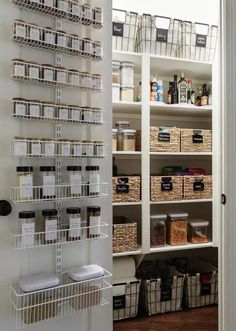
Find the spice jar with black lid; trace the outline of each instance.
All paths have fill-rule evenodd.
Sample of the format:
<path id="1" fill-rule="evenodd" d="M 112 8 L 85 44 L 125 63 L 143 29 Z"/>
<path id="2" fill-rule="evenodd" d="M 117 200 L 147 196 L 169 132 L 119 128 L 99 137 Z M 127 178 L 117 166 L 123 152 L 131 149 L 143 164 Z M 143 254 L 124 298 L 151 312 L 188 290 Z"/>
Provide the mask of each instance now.
<path id="1" fill-rule="evenodd" d="M 16 38 L 18 40 L 25 39 L 27 37 L 27 33 L 26 22 L 22 20 L 16 20 L 13 22 L 14 26 L 14 38 Z"/>
<path id="2" fill-rule="evenodd" d="M 43 31 L 43 41 L 47 44 L 51 44 L 49 45 L 55 46 L 56 42 L 56 31 L 50 27 L 45 27 Z"/>
<path id="3" fill-rule="evenodd" d="M 69 241 L 76 241 L 81 239 L 81 209 L 77 207 L 69 207 L 71 208 L 67 208 L 67 213 L 69 221 L 69 229 L 67 237 L 68 242 Z"/>
<path id="4" fill-rule="evenodd" d="M 101 28 L 103 25 L 103 19 L 104 21 L 103 14 L 104 14 L 102 8 L 98 7 L 95 7 L 94 10 L 94 17 L 93 26 L 96 28 Z"/>
<path id="5" fill-rule="evenodd" d="M 21 236 L 21 248 L 29 247 L 33 247 L 35 242 L 35 212 L 33 211 L 21 211 L 18 216 L 19 222 L 19 233 Z"/>
<path id="6" fill-rule="evenodd" d="M 13 114 L 16 116 L 25 116 L 29 115 L 27 113 L 27 100 L 22 98 L 13 98 L 14 107 Z"/>
<path id="7" fill-rule="evenodd" d="M 42 166 L 40 167 L 41 179 L 41 187 L 42 185 L 41 192 L 41 198 L 44 199 L 52 199 L 56 197 L 56 188 L 55 190 L 56 181 L 55 166 Z"/>
<path id="8" fill-rule="evenodd" d="M 81 166 L 69 166 L 67 167 L 68 175 L 68 181 L 70 188 L 69 187 L 70 196 L 73 197 L 77 197 L 81 196 L 82 192 L 82 179 L 81 170 L 82 170 Z"/>
<path id="9" fill-rule="evenodd" d="M 86 166 L 85 170 L 86 170 L 87 183 L 88 187 L 88 195 L 91 196 L 96 196 L 100 194 L 100 170 L 99 166 Z"/>
<path id="10" fill-rule="evenodd" d="M 67 36 L 66 32 L 61 30 L 58 30 L 56 33 L 56 37 L 57 47 L 62 48 L 67 48 L 68 45 Z"/>
<path id="11" fill-rule="evenodd" d="M 88 238 L 93 238 L 100 237 L 101 233 L 101 207 L 99 206 L 88 206 L 87 209 L 87 226 L 89 227 L 88 232 Z"/>
<path id="12" fill-rule="evenodd" d="M 57 238 L 58 222 L 58 211 L 55 209 L 44 209 L 46 210 L 42 210 L 43 222 L 43 232 L 45 232 L 44 235 L 44 243 L 47 244 L 52 244 L 57 242 Z"/>
<path id="13" fill-rule="evenodd" d="M 17 185 L 18 187 L 16 199 L 18 201 L 25 201 L 32 200 L 33 198 L 33 167 L 29 166 L 19 166 L 16 168 L 17 174 Z"/>
<path id="14" fill-rule="evenodd" d="M 93 16 L 93 10 L 92 6 L 86 3 L 87 4 L 83 4 L 83 16 L 82 20 L 83 24 L 87 25 L 91 25 L 92 24 Z"/>

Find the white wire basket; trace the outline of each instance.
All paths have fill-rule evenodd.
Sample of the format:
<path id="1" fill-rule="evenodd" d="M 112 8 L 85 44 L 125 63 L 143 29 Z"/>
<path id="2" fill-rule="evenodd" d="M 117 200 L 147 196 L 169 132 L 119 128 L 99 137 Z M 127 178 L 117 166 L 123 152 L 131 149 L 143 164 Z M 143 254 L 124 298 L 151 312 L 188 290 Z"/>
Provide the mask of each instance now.
<path id="1" fill-rule="evenodd" d="M 56 0 L 51 0 L 52 4 L 50 6 L 45 4 L 42 0 L 39 0 L 38 2 L 30 0 L 26 1 L 27 0 L 10 0 L 13 4 L 21 8 L 27 9 L 34 12 L 42 14 L 67 20 L 71 22 L 77 23 L 87 26 L 91 26 L 97 29 L 103 28 L 103 20 L 104 22 L 103 13 L 103 8 L 95 8 L 91 6 L 84 4 L 79 3 L 73 0 L 68 0 L 68 7 L 64 10 L 60 10 L 57 6 Z"/>
<path id="2" fill-rule="evenodd" d="M 103 124 L 103 116 L 104 110 L 100 108 L 91 107 L 83 107 L 68 105 L 63 104 L 63 106 L 57 104 L 44 102 L 42 101 L 36 102 L 32 100 L 25 100 L 19 99 L 17 100 L 13 100 L 13 112 L 12 117 L 16 119 L 30 120 L 34 120 L 49 121 L 61 123 L 70 123 L 80 125 L 97 126 Z M 68 114 L 67 118 L 59 117 L 59 109 L 62 107 L 66 110 Z M 31 114 L 31 109 L 36 106 L 38 111 Z M 47 113 L 46 109 L 47 107 Z"/>
<path id="3" fill-rule="evenodd" d="M 98 143 L 94 142 L 88 143 L 68 140 L 62 140 L 64 141 L 46 139 L 42 140 L 34 138 L 19 138 L 12 140 L 12 155 L 18 158 L 75 158 L 98 159 L 103 159 L 106 155 L 106 146 L 103 141 Z"/>
<path id="4" fill-rule="evenodd" d="M 180 45 L 178 51 L 178 57 L 191 60 L 209 62 L 213 62 L 216 50 L 218 33 L 218 27 L 213 25 L 211 26 L 207 24 L 189 22 L 185 21 L 182 24 L 182 29 Z"/>
<path id="5" fill-rule="evenodd" d="M 99 240 L 108 238 L 108 224 L 103 222 L 96 226 L 90 226 L 77 228 L 69 229 L 67 225 L 62 225 L 62 229 L 56 230 L 58 231 L 39 232 L 28 234 L 23 234 L 11 233 L 11 244 L 14 249 L 19 250 L 35 248 L 43 247 L 48 246 L 54 246 L 58 244 L 73 244 L 93 240 Z M 57 239 L 49 244 L 45 239 L 47 235 Z M 71 232 L 74 236 L 74 232 L 76 235 L 76 237 L 70 237 Z M 94 232 L 97 235 L 93 235 Z"/>
<path id="6" fill-rule="evenodd" d="M 12 28 L 13 32 L 11 40 L 13 41 L 21 46 L 25 45 L 26 46 L 37 48 L 44 49 L 48 51 L 57 52 L 69 55 L 76 56 L 95 61 L 101 61 L 103 58 L 103 46 L 101 42 L 95 41 L 89 41 L 80 37 L 72 35 L 58 31 L 53 31 L 49 29 L 40 27 L 32 24 L 20 21 L 14 20 Z M 49 33 L 53 36 L 54 42 L 49 44 L 45 39 L 45 34 Z M 31 39 L 30 34 L 31 29 L 35 33 L 34 39 Z M 72 47 L 72 41 L 76 41 L 77 49 Z M 86 42 L 89 45 L 86 48 Z M 23 35 L 21 31 L 24 31 Z"/>
<path id="7" fill-rule="evenodd" d="M 21 188 L 23 187 L 10 187 L 10 191 L 11 201 L 18 203 L 29 203 L 47 201 L 70 200 L 70 199 L 97 198 L 109 195 L 108 194 L 108 183 L 98 183 L 94 184 L 83 184 L 79 187 L 65 184 L 50 186 L 52 185 L 44 186 L 32 186 Z M 42 195 L 46 187 L 48 194 L 47 196 Z M 78 192 L 81 189 L 81 194 L 73 194 L 76 188 Z"/>
<path id="8" fill-rule="evenodd" d="M 98 278 L 80 282 L 75 282 L 70 279 L 66 273 L 59 276 L 60 280 L 60 285 L 56 287 L 34 292 L 26 293 L 23 292 L 17 283 L 11 284 L 11 312 L 18 329 L 51 319 L 63 318 L 83 310 L 91 308 L 95 306 L 109 304 L 111 293 L 111 273 L 104 269 L 104 276 Z"/>
<path id="9" fill-rule="evenodd" d="M 153 16 L 148 14 L 143 14 L 141 17 L 137 33 L 136 47 L 136 51 L 142 53 L 146 53 L 163 56 L 176 57 L 181 35 L 181 21 L 177 19 L 173 19 L 168 17 L 158 16 L 157 15 Z"/>
<path id="10" fill-rule="evenodd" d="M 101 77 L 98 78 L 96 74 L 86 73 L 77 72 L 77 78 L 76 83 L 69 80 L 71 74 L 71 70 L 75 69 L 70 69 L 55 67 L 48 65 L 44 66 L 39 64 L 24 61 L 23 64 L 21 60 L 12 60 L 11 68 L 12 70 L 12 79 L 18 81 L 35 85 L 41 85 L 57 87 L 62 88 L 64 87 L 77 89 L 83 91 L 100 92 L 103 90 Z M 51 73 L 51 78 L 49 79 L 44 77 L 45 70 L 50 71 Z M 29 74 L 30 68 L 34 68 L 34 77 Z M 21 67 L 20 72 L 17 71 L 19 67 Z"/>

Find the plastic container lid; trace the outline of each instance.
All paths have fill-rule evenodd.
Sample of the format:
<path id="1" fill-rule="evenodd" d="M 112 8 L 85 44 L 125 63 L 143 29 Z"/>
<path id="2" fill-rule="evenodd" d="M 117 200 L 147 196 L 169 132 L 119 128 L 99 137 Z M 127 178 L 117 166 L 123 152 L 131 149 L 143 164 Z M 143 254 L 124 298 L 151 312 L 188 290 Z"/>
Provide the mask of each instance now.
<path id="1" fill-rule="evenodd" d="M 137 131 L 133 129 L 124 129 L 122 132 L 122 134 L 125 134 L 132 135 L 136 134 Z"/>
<path id="2" fill-rule="evenodd" d="M 20 212 L 19 213 L 19 219 L 30 219 L 35 218 L 35 212 L 33 211 L 22 211 Z"/>
<path id="3" fill-rule="evenodd" d="M 40 169 L 41 172 L 50 172 L 50 171 L 54 172 L 55 170 L 55 166 L 41 166 Z"/>
<path id="4" fill-rule="evenodd" d="M 118 83 L 112 83 L 112 87 L 119 88 L 120 88 L 120 84 Z"/>
<path id="5" fill-rule="evenodd" d="M 68 275 L 72 280 L 77 281 L 83 281 L 96 278 L 101 277 L 104 275 L 104 269 L 101 267 L 97 265 L 91 264 L 93 265 L 89 265 L 78 267 L 79 268 L 74 268 L 68 271 Z"/>
<path id="6" fill-rule="evenodd" d="M 33 167 L 29 166 L 18 166 L 16 169 L 17 172 L 26 172 L 24 173 L 29 172 L 33 172 Z"/>
<path id="7" fill-rule="evenodd" d="M 188 213 L 180 213 L 182 212 L 178 213 L 178 212 L 176 213 L 169 213 L 168 216 L 170 219 L 171 220 L 187 219 L 188 217 Z"/>
<path id="8" fill-rule="evenodd" d="M 130 68 L 134 68 L 134 63 L 130 62 L 122 62 L 121 64 L 121 68 L 125 68 L 126 67 Z"/>
<path id="9" fill-rule="evenodd" d="M 134 89 L 134 86 L 132 85 L 121 85 L 121 87 L 120 85 L 121 89 Z"/>
<path id="10" fill-rule="evenodd" d="M 124 125 L 129 126 L 130 124 L 130 122 L 126 121 L 117 121 L 115 124 L 115 126 L 123 126 Z"/>
<path id="11" fill-rule="evenodd" d="M 191 226 L 194 227 L 202 227 L 207 226 L 209 225 L 209 221 L 201 219 L 192 219 L 188 221 Z"/>
<path id="12" fill-rule="evenodd" d="M 55 287 L 59 285 L 60 281 L 57 275 L 51 274 L 53 275 L 41 274 L 36 274 L 36 275 L 24 277 L 19 281 L 19 285 L 23 292 L 31 292 L 49 288 Z"/>
<path id="13" fill-rule="evenodd" d="M 78 207 L 69 207 L 71 208 L 67 208 L 67 214 L 80 214 L 81 213 L 81 209 Z"/>
<path id="14" fill-rule="evenodd" d="M 46 210 L 42 210 L 42 215 L 45 216 L 57 216 L 58 215 L 58 211 L 55 209 L 44 209 Z"/>
<path id="15" fill-rule="evenodd" d="M 167 215 L 163 213 L 164 214 L 154 214 L 150 216 L 150 220 L 152 221 L 153 220 L 159 220 L 164 221 L 162 220 L 166 221 L 167 217 Z"/>
<path id="16" fill-rule="evenodd" d="M 67 171 L 81 171 L 82 169 L 82 167 L 80 166 L 68 166 L 67 169 Z"/>

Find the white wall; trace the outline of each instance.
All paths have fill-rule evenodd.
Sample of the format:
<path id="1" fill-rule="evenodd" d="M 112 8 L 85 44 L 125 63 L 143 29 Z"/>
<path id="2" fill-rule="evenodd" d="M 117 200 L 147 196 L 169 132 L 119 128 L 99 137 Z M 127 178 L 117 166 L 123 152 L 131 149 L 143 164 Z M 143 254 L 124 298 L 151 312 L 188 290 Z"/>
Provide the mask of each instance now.
<path id="1" fill-rule="evenodd" d="M 146 13 L 154 15 L 160 15 L 177 18 L 184 20 L 189 20 L 199 22 L 212 24 L 217 25 L 219 24 L 219 0 L 113 0 L 113 8 L 122 9 L 129 11 L 133 11 L 141 13 Z"/>

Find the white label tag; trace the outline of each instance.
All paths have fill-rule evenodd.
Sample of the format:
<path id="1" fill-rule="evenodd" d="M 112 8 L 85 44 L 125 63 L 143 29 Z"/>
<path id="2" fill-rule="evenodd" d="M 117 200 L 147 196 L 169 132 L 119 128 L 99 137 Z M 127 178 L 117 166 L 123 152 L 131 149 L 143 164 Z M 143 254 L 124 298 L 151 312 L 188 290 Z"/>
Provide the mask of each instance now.
<path id="1" fill-rule="evenodd" d="M 45 43 L 49 44 L 53 44 L 54 46 L 55 42 L 55 35 L 52 33 L 47 31 L 46 33 L 45 31 Z"/>
<path id="2" fill-rule="evenodd" d="M 68 118 L 68 109 L 66 108 L 60 108 L 59 111 L 59 118 L 65 120 L 69 119 Z"/>
<path id="3" fill-rule="evenodd" d="M 54 142 L 45 142 L 45 155 L 48 156 L 54 156 L 55 152 L 55 146 Z"/>
<path id="4" fill-rule="evenodd" d="M 80 237 L 81 235 L 81 218 L 70 218 L 70 222 L 69 226 L 70 228 L 69 233 L 69 237 L 72 238 Z"/>
<path id="5" fill-rule="evenodd" d="M 90 194 L 93 193 L 99 193 L 100 191 L 100 175 L 98 174 L 92 174 L 91 173 L 90 178 L 89 184 L 90 182 L 89 190 Z"/>
<path id="6" fill-rule="evenodd" d="M 54 107 L 48 106 L 44 106 L 44 117 L 47 118 L 53 118 L 54 116 Z"/>
<path id="7" fill-rule="evenodd" d="M 19 182 L 20 188 L 20 198 L 23 199 L 29 199 L 33 198 L 33 177 L 31 176 L 27 176 L 27 175 L 25 176 L 20 176 Z"/>
<path id="8" fill-rule="evenodd" d="M 39 28 L 36 28 L 30 27 L 30 39 L 39 41 L 40 39 L 40 32 Z"/>
<path id="9" fill-rule="evenodd" d="M 45 176 L 47 175 L 43 175 L 43 196 L 46 197 L 50 197 L 55 196 L 55 176 L 51 175 Z"/>
<path id="10" fill-rule="evenodd" d="M 61 154 L 64 156 L 69 156 L 70 154 L 70 143 L 61 143 Z"/>
<path id="11" fill-rule="evenodd" d="M 25 75 L 25 65 L 20 64 L 16 64 L 15 67 L 15 75 L 18 76 L 24 77 Z"/>
<path id="12" fill-rule="evenodd" d="M 14 144 L 14 154 L 17 156 L 26 156 L 27 154 L 27 141 L 15 141 Z"/>
<path id="13" fill-rule="evenodd" d="M 101 220 L 100 216 L 91 216 L 90 219 L 90 227 L 93 227 L 91 228 L 90 229 L 90 235 L 100 235 L 101 231 L 100 230 Z"/>
<path id="14" fill-rule="evenodd" d="M 80 110 L 74 109 L 72 109 L 71 114 L 72 121 L 73 120 L 79 121 L 80 119 L 81 114 Z"/>
<path id="15" fill-rule="evenodd" d="M 77 174 L 73 175 L 70 175 L 70 179 L 71 193 L 72 195 L 76 194 L 81 195 L 81 174 Z"/>
<path id="16" fill-rule="evenodd" d="M 39 68 L 33 67 L 29 67 L 29 77 L 32 79 L 39 79 Z"/>
<path id="17" fill-rule="evenodd" d="M 66 72 L 64 72 L 58 71 L 57 74 L 57 81 L 61 83 L 66 83 L 67 81 L 67 77 Z"/>
<path id="18" fill-rule="evenodd" d="M 24 247 L 29 247 L 34 246 L 34 239 L 35 227 L 35 223 L 24 223 L 26 224 L 22 224 L 22 233 L 21 246 Z"/>
<path id="19" fill-rule="evenodd" d="M 40 115 L 40 106 L 38 105 L 30 105 L 30 116 L 35 117 L 39 117 Z"/>
<path id="20" fill-rule="evenodd" d="M 44 69 L 44 80 L 49 81 L 53 81 L 54 79 L 54 73 L 52 69 Z"/>
<path id="21" fill-rule="evenodd" d="M 95 150 L 96 148 L 96 155 L 99 156 L 104 156 L 105 152 L 105 148 L 104 145 L 96 145 Z"/>
<path id="22" fill-rule="evenodd" d="M 45 237 L 46 241 L 53 241 L 57 239 L 57 219 L 54 219 L 50 220 L 46 220 L 45 225 L 45 233 L 46 231 Z"/>
<path id="23" fill-rule="evenodd" d="M 25 26 L 20 25 L 16 25 L 16 31 L 15 33 L 17 37 L 20 37 L 25 38 L 26 34 L 26 30 Z"/>
<path id="24" fill-rule="evenodd" d="M 15 106 L 15 111 L 16 115 L 23 116 L 27 115 L 26 114 L 26 105 L 24 104 L 16 103 Z"/>
<path id="25" fill-rule="evenodd" d="M 34 155 L 41 155 L 41 143 L 39 142 L 32 142 L 31 145 L 31 154 Z"/>
<path id="26" fill-rule="evenodd" d="M 93 50 L 93 46 L 91 42 L 84 42 L 84 52 L 87 53 L 93 54 L 94 48 Z"/>

